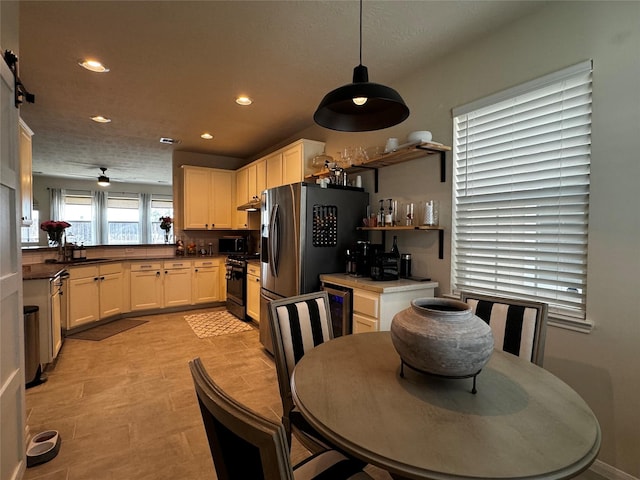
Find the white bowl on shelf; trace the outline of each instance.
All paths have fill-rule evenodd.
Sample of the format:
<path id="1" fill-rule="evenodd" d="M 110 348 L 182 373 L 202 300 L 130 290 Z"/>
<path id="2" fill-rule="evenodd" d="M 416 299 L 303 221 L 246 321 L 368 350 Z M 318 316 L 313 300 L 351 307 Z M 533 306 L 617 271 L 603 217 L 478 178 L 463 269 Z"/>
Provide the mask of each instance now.
<path id="1" fill-rule="evenodd" d="M 407 138 L 410 143 L 423 142 L 430 142 L 432 139 L 432 133 L 429 131 L 414 131 L 409 134 Z"/>

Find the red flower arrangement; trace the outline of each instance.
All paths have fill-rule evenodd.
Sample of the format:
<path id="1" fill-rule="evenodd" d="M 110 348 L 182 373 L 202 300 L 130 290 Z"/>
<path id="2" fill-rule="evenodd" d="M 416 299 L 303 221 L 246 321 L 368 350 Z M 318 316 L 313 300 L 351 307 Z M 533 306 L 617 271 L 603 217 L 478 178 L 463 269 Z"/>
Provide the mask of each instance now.
<path id="1" fill-rule="evenodd" d="M 65 229 L 72 225 L 65 221 L 57 221 L 47 220 L 49 221 L 42 222 L 40 226 L 41 230 L 46 231 L 48 235 L 48 239 L 51 244 L 61 244 L 62 240 L 62 236 Z"/>

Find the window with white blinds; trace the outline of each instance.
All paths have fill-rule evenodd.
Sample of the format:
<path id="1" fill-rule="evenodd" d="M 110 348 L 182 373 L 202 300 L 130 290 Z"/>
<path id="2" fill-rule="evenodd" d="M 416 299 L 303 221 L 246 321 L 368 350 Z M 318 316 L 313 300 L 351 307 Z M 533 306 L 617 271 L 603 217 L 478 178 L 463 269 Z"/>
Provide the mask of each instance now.
<path id="1" fill-rule="evenodd" d="M 585 322 L 585 308 L 590 169 L 592 65 L 589 61 L 582 63 L 454 110 L 454 170 L 452 288 L 454 292 L 465 290 L 530 299 L 549 303 L 550 319 Z"/>

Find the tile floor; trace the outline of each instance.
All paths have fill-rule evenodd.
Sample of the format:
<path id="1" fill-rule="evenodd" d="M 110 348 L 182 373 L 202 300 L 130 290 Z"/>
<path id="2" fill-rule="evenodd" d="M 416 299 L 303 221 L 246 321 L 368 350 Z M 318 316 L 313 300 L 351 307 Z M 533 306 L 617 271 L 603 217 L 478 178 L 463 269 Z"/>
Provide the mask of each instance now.
<path id="1" fill-rule="evenodd" d="M 216 382 L 242 402 L 277 421 L 282 414 L 274 363 L 259 343 L 257 330 L 199 340 L 183 318 L 185 313 L 172 313 L 144 317 L 147 323 L 98 342 L 70 339 L 66 341 L 46 383 L 26 391 L 27 422 L 31 435 L 49 429 L 59 430 L 62 440 L 61 448 L 57 457 L 47 463 L 27 469 L 24 479 L 53 480 L 166 480 L 216 479 L 188 367 L 188 361 L 199 356 Z M 301 460 L 308 454 L 296 441 L 291 449 L 294 463 Z M 388 473 L 368 467 L 368 471 L 377 479 L 389 479 Z M 599 476 L 587 472 L 577 478 L 581 480 L 600 480 Z"/>

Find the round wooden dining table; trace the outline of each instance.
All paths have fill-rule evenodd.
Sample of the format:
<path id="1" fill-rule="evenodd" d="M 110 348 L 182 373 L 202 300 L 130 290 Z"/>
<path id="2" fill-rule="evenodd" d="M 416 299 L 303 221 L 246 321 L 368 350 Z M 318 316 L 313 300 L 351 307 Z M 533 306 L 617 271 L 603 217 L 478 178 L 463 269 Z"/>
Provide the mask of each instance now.
<path id="1" fill-rule="evenodd" d="M 389 332 L 374 332 L 342 336 L 322 344 L 306 353 L 295 367 L 291 381 L 294 402 L 306 420 L 331 442 L 352 455 L 388 471 L 396 478 L 423 479 L 569 479 L 588 468 L 595 459 L 600 448 L 601 432 L 597 419 L 583 399 L 563 381 L 544 369 L 514 355 L 495 350 L 488 363 L 477 377 L 477 394 L 471 394 L 472 379 L 448 379 L 428 375 L 406 368 L 404 378 L 400 376 L 400 358 L 393 346 Z"/>

